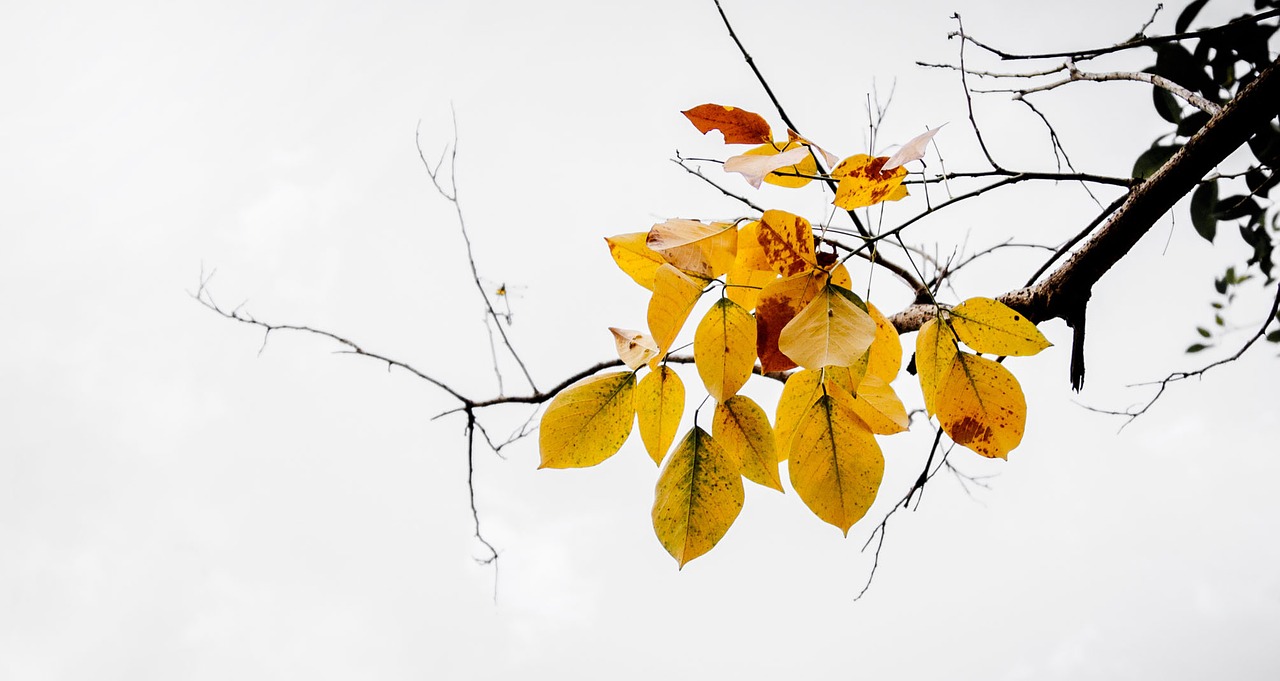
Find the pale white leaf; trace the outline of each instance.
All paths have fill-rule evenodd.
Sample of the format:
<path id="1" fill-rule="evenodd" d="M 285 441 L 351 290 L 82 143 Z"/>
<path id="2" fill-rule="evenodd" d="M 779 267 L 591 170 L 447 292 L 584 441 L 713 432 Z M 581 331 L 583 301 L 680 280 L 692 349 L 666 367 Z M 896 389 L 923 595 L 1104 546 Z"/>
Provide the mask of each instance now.
<path id="1" fill-rule="evenodd" d="M 759 188 L 765 176 L 774 171 L 787 166 L 795 165 L 809 155 L 809 149 L 803 146 L 799 146 L 794 149 L 774 155 L 765 156 L 744 154 L 732 157 L 725 161 L 724 168 L 725 172 L 736 172 L 742 174 L 747 181 L 755 188 Z"/>
<path id="2" fill-rule="evenodd" d="M 882 167 L 881 172 L 886 172 L 904 165 L 910 162 L 922 159 L 925 153 L 927 146 L 934 136 L 945 124 L 916 136 L 899 148 Z"/>

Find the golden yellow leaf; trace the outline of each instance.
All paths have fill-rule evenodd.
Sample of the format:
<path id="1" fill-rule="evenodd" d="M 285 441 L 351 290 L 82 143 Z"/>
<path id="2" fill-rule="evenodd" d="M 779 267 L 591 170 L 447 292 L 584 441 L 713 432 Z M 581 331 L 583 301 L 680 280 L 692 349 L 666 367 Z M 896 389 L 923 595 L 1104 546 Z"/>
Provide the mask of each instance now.
<path id="1" fill-rule="evenodd" d="M 756 354 L 756 323 L 749 312 L 728 298 L 723 298 L 710 308 L 697 327 L 694 340 L 694 356 L 697 369 L 709 394 L 719 402 L 723 402 L 735 394 L 748 380 L 754 367 Z"/>
<path id="2" fill-rule="evenodd" d="M 916 367 L 927 415 L 933 416 L 936 412 L 936 397 L 952 364 L 952 359 L 958 350 L 950 328 L 936 318 L 927 321 L 919 330 L 916 340 Z"/>
<path id="3" fill-rule="evenodd" d="M 651 368 L 656 367 L 657 362 L 667 353 L 702 292 L 701 285 L 668 263 L 664 263 L 655 274 L 653 293 L 647 310 L 647 319 L 650 332 L 658 347 L 658 352 L 650 362 Z"/>
<path id="4" fill-rule="evenodd" d="M 782 492 L 773 430 L 763 409 L 751 399 L 742 395 L 736 395 L 717 405 L 714 414 L 712 435 L 723 447 L 742 461 L 742 475 L 753 482 Z"/>
<path id="5" fill-rule="evenodd" d="M 833 205 L 847 210 L 851 210 L 883 202 L 900 200 L 908 194 L 906 187 L 901 184 L 907 173 L 906 168 L 900 167 L 887 171 L 881 170 L 888 157 L 874 157 L 864 154 L 859 154 L 845 159 L 831 171 L 831 177 L 840 179 Z"/>
<path id="6" fill-rule="evenodd" d="M 795 275 L 816 267 L 816 260 L 813 231 L 809 221 L 802 217 L 780 210 L 769 210 L 763 214 L 756 231 L 757 240 L 767 260 L 773 269 L 784 277 Z"/>
<path id="7" fill-rule="evenodd" d="M 1051 345 L 1037 327 L 1015 310 L 994 299 L 977 297 L 969 299 L 951 309 L 949 315 L 952 326 L 961 341 L 977 352 L 997 355 L 1024 356 L 1034 355 Z"/>
<path id="8" fill-rule="evenodd" d="M 610 331 L 614 337 L 617 353 L 622 362 L 633 370 L 637 369 L 642 366 L 656 355 L 658 351 L 656 342 L 646 334 L 639 331 L 609 327 Z"/>
<path id="9" fill-rule="evenodd" d="M 648 232 L 640 232 L 619 235 L 606 238 L 611 255 L 619 267 L 638 284 L 647 289 L 652 290 L 654 276 L 658 268 L 666 262 L 662 256 L 647 246 Z"/>
<path id="10" fill-rule="evenodd" d="M 661 471 L 656 487 L 652 518 L 655 531 L 662 545 L 677 561 L 680 567 L 710 550 L 723 537 L 741 510 L 744 498 L 740 462 L 701 428 L 695 426 L 674 450 Z"/>
<path id="11" fill-rule="evenodd" d="M 777 143 L 768 143 L 752 149 L 741 155 L 727 159 L 724 165 L 725 172 L 741 172 L 749 183 L 758 189 L 761 181 L 788 188 L 798 188 L 807 185 L 818 171 L 816 161 L 805 144 L 798 141 L 791 141 L 785 144 Z M 796 175 L 807 175 L 811 177 L 800 177 Z"/>
<path id="12" fill-rule="evenodd" d="M 761 116 L 749 111 L 730 106 L 711 104 L 704 104 L 682 112 L 701 133 L 705 134 L 712 130 L 719 130 L 723 135 L 726 144 L 757 144 L 770 141 L 772 137 L 770 126 Z"/>
<path id="13" fill-rule="evenodd" d="M 904 406 L 890 385 L 879 377 L 868 374 L 857 387 L 857 391 L 850 405 L 873 433 L 884 435 L 893 434 L 907 430 L 909 426 L 909 419 Z"/>
<path id="14" fill-rule="evenodd" d="M 808 507 L 821 519 L 840 528 L 845 535 L 853 524 L 863 517 L 874 501 L 884 473 L 884 460 L 874 436 L 852 407 L 852 397 L 838 387 L 828 384 L 826 394 L 820 396 L 801 418 L 792 442 L 788 468 L 792 486 Z"/>
<path id="15" fill-rule="evenodd" d="M 631 370 L 589 377 L 572 385 L 556 395 L 541 418 L 539 430 L 540 468 L 576 468 L 596 465 L 616 453 L 626 440 L 632 428 L 635 411 L 633 396 L 636 375 Z"/>
<path id="16" fill-rule="evenodd" d="M 1026 411 L 1025 397 L 1015 377 L 999 363 L 967 352 L 959 352 L 955 356 L 945 382 L 937 394 L 937 412 L 940 425 L 952 440 L 986 457 L 1004 459 L 1021 441 L 1025 427 Z"/>
<path id="17" fill-rule="evenodd" d="M 902 360 L 902 347 L 899 335 L 894 327 L 888 320 L 873 304 L 867 301 L 867 310 L 876 325 L 875 339 L 870 348 L 869 366 L 866 374 L 880 378 L 887 382 L 892 382 L 897 376 L 901 368 Z"/>
<path id="18" fill-rule="evenodd" d="M 681 380 L 674 370 L 664 364 L 651 371 L 640 381 L 635 390 L 635 406 L 640 435 L 647 451 L 656 464 L 660 464 L 673 443 L 680 422 L 685 400 L 685 389 Z"/>
<path id="19" fill-rule="evenodd" d="M 827 285 L 781 330 L 778 342 L 779 350 L 798 365 L 810 369 L 816 369 L 826 366 L 849 366 L 869 349 L 876 335 L 876 325 L 856 294 L 842 287 Z"/>
<path id="20" fill-rule="evenodd" d="M 805 369 L 790 375 L 784 385 L 775 413 L 775 449 L 779 461 L 788 460 L 791 442 L 801 418 L 822 394 L 822 372 Z"/>
<path id="21" fill-rule="evenodd" d="M 674 219 L 653 225 L 647 237 L 646 245 L 668 262 L 689 275 L 706 279 L 714 279 L 727 272 L 734 263 L 738 241 L 738 235 L 734 223 L 714 223 L 708 224 L 693 220 Z"/>
<path id="22" fill-rule="evenodd" d="M 829 282 L 841 286 L 841 281 L 848 282 L 848 274 L 841 265 L 829 274 L 824 270 L 811 270 L 789 277 L 774 281 L 761 290 L 756 307 L 757 335 L 757 353 L 765 372 L 787 370 L 798 366 L 778 349 L 778 340 L 782 330 Z"/>

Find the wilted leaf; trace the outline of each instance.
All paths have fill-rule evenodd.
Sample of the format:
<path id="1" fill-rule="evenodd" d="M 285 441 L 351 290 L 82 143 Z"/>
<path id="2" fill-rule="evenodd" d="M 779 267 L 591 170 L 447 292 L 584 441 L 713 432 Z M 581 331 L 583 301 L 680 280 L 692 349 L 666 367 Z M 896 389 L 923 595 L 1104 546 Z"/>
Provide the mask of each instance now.
<path id="1" fill-rule="evenodd" d="M 876 325 L 856 294 L 841 287 L 828 285 L 781 330 L 778 343 L 779 349 L 795 363 L 809 369 L 816 369 L 826 366 L 849 366 L 860 356 L 867 352 L 876 335 Z"/>
<path id="2" fill-rule="evenodd" d="M 738 108 L 713 104 L 704 104 L 682 112 L 701 133 L 705 134 L 712 130 L 719 130 L 723 134 L 725 142 L 729 144 L 758 144 L 772 141 L 772 133 L 767 121 L 757 114 Z"/>
<path id="3" fill-rule="evenodd" d="M 904 406 L 896 393 L 888 383 L 875 375 L 866 375 L 858 385 L 850 406 L 875 434 L 887 435 L 902 432 L 908 429 L 910 421 Z"/>
<path id="4" fill-rule="evenodd" d="M 594 466 L 615 454 L 627 439 L 632 427 L 635 411 L 633 397 L 635 382 L 635 372 L 626 371 L 594 376 L 582 380 L 557 394 L 544 413 L 540 422 L 539 442 L 541 461 L 539 468 L 573 468 Z"/>
<path id="5" fill-rule="evenodd" d="M 867 301 L 867 310 L 876 325 L 875 338 L 870 348 L 869 363 L 866 374 L 872 376 L 877 376 L 887 383 L 893 381 L 897 376 L 902 366 L 902 347 L 899 335 L 894 327 L 888 320 L 873 304 Z"/>
<path id="6" fill-rule="evenodd" d="M 723 298 L 710 308 L 695 331 L 694 348 L 695 365 L 709 394 L 719 402 L 723 402 L 735 394 L 748 380 L 754 367 L 756 354 L 756 323 L 749 312 L 728 298 Z"/>
<path id="7" fill-rule="evenodd" d="M 1034 355 L 1051 345 L 1035 325 L 1013 309 L 994 299 L 977 297 L 966 300 L 950 310 L 951 325 L 959 339 L 977 352 L 999 355 L 1020 356 Z"/>
<path id="8" fill-rule="evenodd" d="M 897 152 L 890 156 L 881 168 L 881 172 L 889 172 L 910 162 L 922 159 L 929 143 L 936 134 L 946 123 L 917 136 L 901 146 Z"/>
<path id="9" fill-rule="evenodd" d="M 713 437 L 728 451 L 742 461 L 742 475 L 753 482 L 782 492 L 773 430 L 763 409 L 751 399 L 742 395 L 736 395 L 717 405 L 714 413 L 713 426 Z"/>
<path id="10" fill-rule="evenodd" d="M 726 159 L 723 167 L 726 172 L 736 172 L 742 174 L 751 185 L 758 189 L 762 182 L 789 188 L 803 187 L 811 181 L 810 177 L 800 177 L 795 175 L 805 175 L 812 176 L 817 173 L 817 164 L 807 147 L 795 142 L 790 142 L 780 148 L 771 142 L 752 149 L 743 154 Z"/>
<path id="11" fill-rule="evenodd" d="M 800 420 L 793 439 L 788 467 L 792 486 L 803 501 L 819 518 L 841 529 L 846 536 L 850 527 L 863 517 L 874 501 L 884 473 L 884 460 L 875 438 L 851 406 L 852 398 L 840 388 L 829 386 L 827 394 L 820 396 Z"/>
<path id="12" fill-rule="evenodd" d="M 637 283 L 652 291 L 654 274 L 659 267 L 665 263 L 664 258 L 647 246 L 648 232 L 640 232 L 619 235 L 606 238 L 611 255 L 620 268 Z"/>
<path id="13" fill-rule="evenodd" d="M 702 286 L 670 264 L 663 264 L 656 272 L 653 293 L 648 307 L 647 318 L 650 332 L 658 347 L 658 353 L 651 361 L 651 368 L 667 353 L 702 292 Z"/>
<path id="14" fill-rule="evenodd" d="M 636 370 L 658 354 L 658 348 L 656 342 L 649 336 L 639 331 L 609 327 L 614 337 L 618 356 L 630 369 Z"/>
<path id="15" fill-rule="evenodd" d="M 785 277 L 801 273 L 816 266 L 816 262 L 813 231 L 810 222 L 802 217 L 780 210 L 769 210 L 764 213 L 756 229 L 756 237 L 766 259 L 774 271 Z"/>
<path id="16" fill-rule="evenodd" d="M 927 414 L 931 416 L 936 413 L 936 396 L 950 370 L 953 358 L 957 351 L 955 341 L 949 328 L 936 318 L 929 320 L 922 325 L 917 335 L 916 344 L 916 367 Z"/>
<path id="17" fill-rule="evenodd" d="M 862 153 L 845 159 L 831 173 L 831 177 L 839 179 L 839 183 L 833 204 L 845 210 L 851 210 L 887 201 L 896 201 L 908 195 L 907 189 L 902 183 L 908 173 L 902 166 L 891 170 L 882 170 L 887 157 L 872 157 Z"/>
<path id="18" fill-rule="evenodd" d="M 647 451 L 656 464 L 660 464 L 671 446 L 680 422 L 685 400 L 685 389 L 681 380 L 674 370 L 664 364 L 648 373 L 637 385 L 634 398 L 640 435 Z"/>
<path id="19" fill-rule="evenodd" d="M 655 531 L 662 545 L 677 561 L 680 567 L 710 550 L 722 538 L 738 515 L 743 505 L 744 491 L 741 476 L 741 463 L 702 429 L 694 426 L 669 457 L 659 477 L 656 487 L 652 518 Z"/>
<path id="20" fill-rule="evenodd" d="M 732 223 L 715 223 L 707 224 L 693 220 L 673 219 L 653 226 L 647 236 L 647 246 L 658 254 L 666 261 L 689 275 L 709 279 L 715 278 L 727 272 L 735 260 L 738 241 L 737 231 Z"/>
<path id="21" fill-rule="evenodd" d="M 952 440 L 986 457 L 1003 458 L 1020 443 L 1024 431 L 1026 415 L 1025 397 L 1015 377 L 999 363 L 967 352 L 959 352 L 954 357 L 945 381 L 937 395 L 937 412 L 940 425 Z"/>

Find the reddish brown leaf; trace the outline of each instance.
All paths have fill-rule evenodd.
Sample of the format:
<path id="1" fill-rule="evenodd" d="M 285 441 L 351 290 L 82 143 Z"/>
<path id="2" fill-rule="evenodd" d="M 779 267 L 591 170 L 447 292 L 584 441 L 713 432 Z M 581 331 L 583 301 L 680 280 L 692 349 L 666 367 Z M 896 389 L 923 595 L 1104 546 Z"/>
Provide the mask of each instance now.
<path id="1" fill-rule="evenodd" d="M 759 115 L 742 109 L 714 104 L 704 104 L 682 112 L 701 133 L 705 134 L 712 130 L 718 130 L 722 133 L 726 144 L 758 144 L 772 141 L 772 134 L 769 124 Z"/>

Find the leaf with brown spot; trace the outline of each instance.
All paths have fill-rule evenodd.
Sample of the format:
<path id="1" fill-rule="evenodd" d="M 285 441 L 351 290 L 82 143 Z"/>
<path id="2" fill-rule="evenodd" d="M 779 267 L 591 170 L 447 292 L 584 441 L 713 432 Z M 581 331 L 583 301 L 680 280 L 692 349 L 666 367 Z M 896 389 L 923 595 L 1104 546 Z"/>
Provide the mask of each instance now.
<path id="1" fill-rule="evenodd" d="M 887 171 L 881 170 L 888 157 L 874 157 L 864 154 L 860 154 L 844 159 L 831 173 L 831 177 L 840 179 L 833 205 L 848 210 L 874 205 L 886 201 L 896 201 L 908 195 L 907 189 L 902 183 L 908 172 L 902 167 Z"/>
<path id="2" fill-rule="evenodd" d="M 937 413 L 940 425 L 952 440 L 986 457 L 1003 458 L 1020 443 L 1024 432 L 1026 415 L 1025 397 L 1015 377 L 1001 364 L 967 352 L 959 352 L 954 357 L 945 382 L 937 395 Z"/>
<path id="3" fill-rule="evenodd" d="M 729 529 L 741 510 L 744 498 L 740 461 L 704 430 L 695 426 L 674 450 L 661 471 L 655 490 L 655 502 L 651 514 L 655 532 L 664 548 L 676 559 L 680 567 L 713 548 Z"/>
<path id="4" fill-rule="evenodd" d="M 660 464 L 673 443 L 680 422 L 685 400 L 685 388 L 677 373 L 664 363 L 648 373 L 637 385 L 634 398 L 640 435 L 647 451 L 656 464 Z"/>
<path id="5" fill-rule="evenodd" d="M 780 210 L 769 210 L 764 213 L 757 228 L 756 237 L 765 257 L 775 271 L 784 277 L 795 275 L 815 267 L 816 261 L 812 226 L 805 218 Z"/>
<path id="6" fill-rule="evenodd" d="M 742 475 L 753 482 L 783 492 L 780 477 L 773 430 L 763 409 L 751 399 L 742 395 L 736 395 L 716 406 L 713 419 L 713 437 L 725 448 L 742 460 Z"/>
<path id="7" fill-rule="evenodd" d="M 765 119 L 755 113 L 739 108 L 707 103 L 682 112 L 701 133 L 705 134 L 713 130 L 718 130 L 722 133 L 726 144 L 757 144 L 770 142 L 772 138 L 771 128 Z"/>

